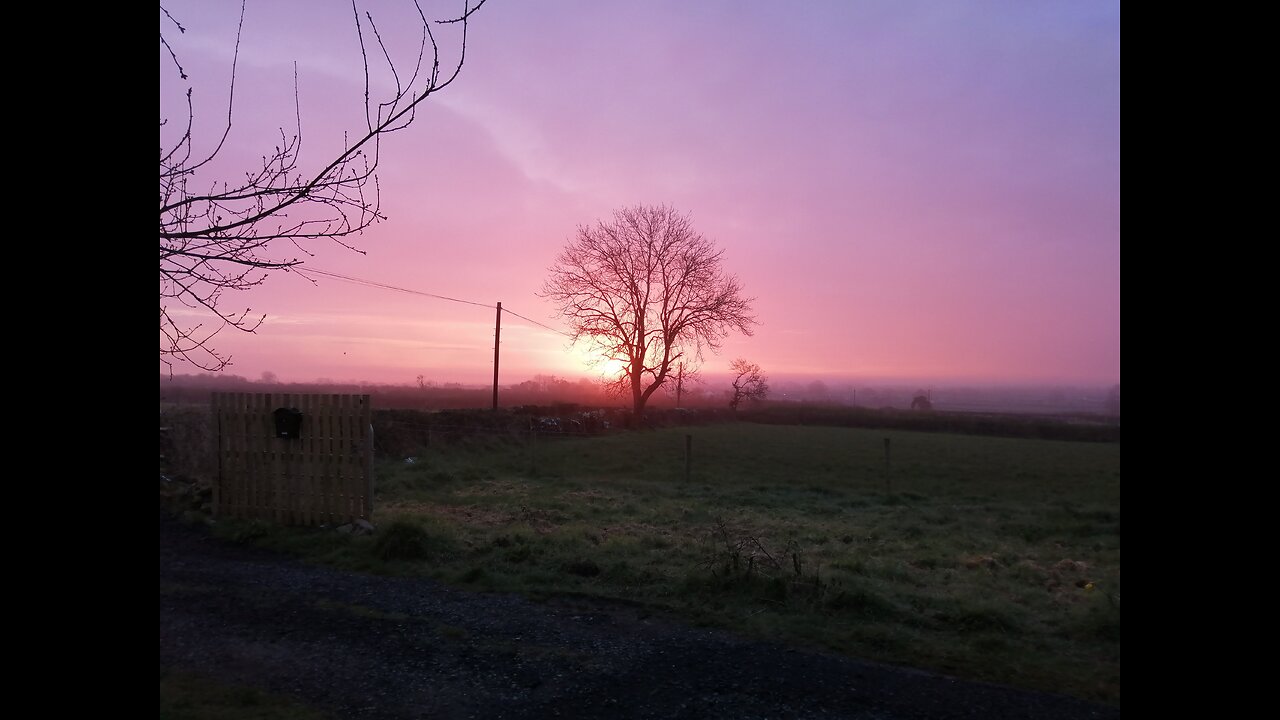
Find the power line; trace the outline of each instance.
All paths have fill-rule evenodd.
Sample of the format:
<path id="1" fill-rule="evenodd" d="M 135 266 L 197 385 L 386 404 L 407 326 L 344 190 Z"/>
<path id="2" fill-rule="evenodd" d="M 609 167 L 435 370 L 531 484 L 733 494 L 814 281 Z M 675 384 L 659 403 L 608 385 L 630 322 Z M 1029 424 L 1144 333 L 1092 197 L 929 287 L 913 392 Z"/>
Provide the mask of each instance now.
<path id="1" fill-rule="evenodd" d="M 325 276 L 363 286 L 389 290 L 485 308 L 495 307 L 488 304 L 401 287 L 366 279 L 359 278 L 310 267 L 304 268 L 293 267 L 291 269 L 313 283 L 318 283 L 311 275 Z M 501 322 L 504 309 L 501 302 L 497 302 L 494 335 L 494 356 L 493 363 L 494 371 L 492 405 L 494 411 L 498 410 L 499 366 L 499 349 L 501 345 Z M 507 309 L 509 314 L 560 335 L 573 339 L 572 335 Z"/>
<path id="2" fill-rule="evenodd" d="M 487 308 L 493 308 L 493 305 L 445 296 L 418 290 L 404 288 L 370 280 L 340 274 L 314 268 L 296 268 L 292 269 L 304 277 L 309 273 L 333 278 L 364 286 L 386 289 L 405 293 Z M 572 339 L 572 335 L 525 316 L 503 306 L 502 311 L 555 333 Z"/>
<path id="3" fill-rule="evenodd" d="M 503 311 L 508 314 L 513 315 L 524 320 L 556 333 L 572 339 L 572 335 L 556 329 L 535 320 L 533 320 L 513 311 L 508 308 L 504 307 Z"/>
<path id="4" fill-rule="evenodd" d="M 440 295 L 423 291 L 415 290 L 344 275 L 314 268 L 301 269 L 296 267 L 292 269 L 304 277 L 309 273 L 325 276 L 342 280 L 365 286 L 374 287 L 439 299 L 486 308 L 493 308 L 493 305 Z"/>

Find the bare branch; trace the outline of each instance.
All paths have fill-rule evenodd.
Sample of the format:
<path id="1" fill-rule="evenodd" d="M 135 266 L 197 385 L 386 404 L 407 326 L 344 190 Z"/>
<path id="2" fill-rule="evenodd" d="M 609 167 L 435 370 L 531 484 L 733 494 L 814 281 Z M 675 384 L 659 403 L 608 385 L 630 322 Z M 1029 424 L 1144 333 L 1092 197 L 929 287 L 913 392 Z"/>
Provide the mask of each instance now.
<path id="1" fill-rule="evenodd" d="M 376 174 L 383 135 L 408 127 L 416 117 L 416 106 L 457 78 L 464 63 L 468 21 L 482 3 L 464 2 L 461 15 L 437 22 L 461 23 L 457 60 L 447 81 L 440 82 L 441 50 L 418 0 L 411 0 L 423 31 L 411 72 L 402 72 L 369 13 L 365 13 L 395 88 L 379 100 L 373 94 L 361 12 L 353 0 L 353 18 L 364 71 L 365 130 L 336 155 L 316 164 L 302 163 L 302 124 L 296 62 L 294 68 L 295 133 L 288 137 L 282 127 L 277 145 L 235 180 L 204 178 L 229 141 L 234 115 L 236 73 L 246 8 L 242 1 L 231 66 L 225 126 L 209 154 L 195 154 L 193 90 L 186 88 L 186 127 L 160 148 L 160 355 L 167 367 L 177 360 L 214 372 L 227 366 L 232 358 L 215 351 L 208 343 L 226 327 L 253 333 L 266 317 L 251 318 L 249 309 L 230 311 L 223 308 L 226 293 L 258 287 L 272 272 L 288 271 L 314 255 L 307 244 L 324 240 L 362 254 L 350 239 L 385 218 L 380 208 L 380 187 Z M 188 79 L 177 52 L 163 32 L 167 22 L 185 34 L 183 25 L 163 7 L 161 41 L 183 81 Z M 187 312 L 171 312 L 166 302 L 205 313 L 203 321 Z M 428 42 L 432 53 L 430 72 L 421 71 Z M 288 246 L 300 256 L 280 257 L 278 248 Z M 162 109 L 161 127 L 168 125 Z"/>

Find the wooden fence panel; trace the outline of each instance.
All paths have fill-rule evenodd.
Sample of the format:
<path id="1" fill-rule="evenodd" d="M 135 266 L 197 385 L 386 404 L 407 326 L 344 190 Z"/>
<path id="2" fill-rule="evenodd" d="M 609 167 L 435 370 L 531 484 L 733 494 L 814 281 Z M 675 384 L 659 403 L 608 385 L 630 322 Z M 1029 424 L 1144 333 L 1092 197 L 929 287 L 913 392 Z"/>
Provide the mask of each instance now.
<path id="1" fill-rule="evenodd" d="M 372 452 L 371 407 L 369 395 L 331 395 L 272 393 L 214 393 L 212 402 L 217 430 L 218 480 L 214 488 L 214 511 L 219 516 L 260 519 L 291 525 L 340 525 L 360 518 L 369 519 L 372 512 Z M 276 438 L 274 411 L 278 408 L 297 408 L 302 414 L 298 438 Z"/>

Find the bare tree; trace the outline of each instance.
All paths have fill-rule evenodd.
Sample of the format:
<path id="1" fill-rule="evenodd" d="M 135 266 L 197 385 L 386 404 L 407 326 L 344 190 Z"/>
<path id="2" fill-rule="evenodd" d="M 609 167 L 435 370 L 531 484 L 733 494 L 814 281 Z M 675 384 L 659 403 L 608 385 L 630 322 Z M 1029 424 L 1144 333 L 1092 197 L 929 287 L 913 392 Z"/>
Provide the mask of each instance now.
<path id="1" fill-rule="evenodd" d="M 681 360 L 671 374 L 671 382 L 666 389 L 667 394 L 674 395 L 676 408 L 682 407 L 683 396 L 691 390 L 692 386 L 702 383 L 701 368 Z"/>
<path id="2" fill-rule="evenodd" d="M 358 253 L 351 238 L 383 219 L 376 175 L 383 136 L 410 126 L 420 103 L 454 82 L 464 64 L 469 18 L 486 0 L 459 0 L 462 12 L 445 20 L 428 20 L 417 0 L 411 0 L 422 31 L 416 59 L 412 64 L 394 61 L 371 14 L 361 12 L 352 1 L 354 29 L 364 63 L 365 125 L 346 139 L 340 153 L 303 164 L 301 118 L 297 97 L 297 73 L 295 64 L 295 126 L 291 136 L 281 127 L 278 143 L 250 167 L 222 178 L 214 160 L 227 148 L 232 126 L 237 61 L 245 14 L 243 1 L 231 67 L 226 117 L 208 149 L 198 149 L 192 85 L 187 83 L 184 108 L 168 118 L 161 107 L 160 188 L 160 358 L 171 371 L 176 360 L 213 372 L 225 368 L 231 360 L 211 346 L 212 339 L 226 327 L 253 333 L 266 318 L 247 309 L 229 308 L 228 294 L 258 286 L 273 272 L 291 270 L 312 254 L 306 246 L 317 241 L 331 241 Z M 182 35 L 187 29 L 161 5 L 161 53 L 173 66 L 161 77 L 186 83 L 190 80 L 176 50 L 175 30 Z M 443 23 L 459 28 L 460 40 L 456 60 L 442 68 L 443 55 L 432 27 Z M 394 89 L 381 99 L 375 96 L 370 83 L 371 60 L 389 74 Z"/>
<path id="3" fill-rule="evenodd" d="M 679 361 L 701 359 L 704 350 L 717 351 L 723 339 L 735 330 L 750 336 L 756 321 L 750 312 L 753 299 L 744 297 L 738 279 L 722 269 L 722 250 L 692 228 L 689 218 L 666 206 L 637 206 L 615 211 L 611 222 L 598 221 L 594 226 L 579 226 L 577 236 L 560 252 L 540 295 L 555 302 L 570 326 L 573 343 L 584 341 L 600 352 L 601 362 L 616 361 L 623 366 L 609 384 L 612 391 L 630 396 L 634 414 L 641 414 L 650 396 L 666 383 Z"/>
<path id="4" fill-rule="evenodd" d="M 729 405 L 735 412 L 743 400 L 761 400 L 767 397 L 770 389 L 767 378 L 758 364 L 739 358 L 732 362 L 730 368 L 735 377 L 732 383 L 733 390 Z"/>

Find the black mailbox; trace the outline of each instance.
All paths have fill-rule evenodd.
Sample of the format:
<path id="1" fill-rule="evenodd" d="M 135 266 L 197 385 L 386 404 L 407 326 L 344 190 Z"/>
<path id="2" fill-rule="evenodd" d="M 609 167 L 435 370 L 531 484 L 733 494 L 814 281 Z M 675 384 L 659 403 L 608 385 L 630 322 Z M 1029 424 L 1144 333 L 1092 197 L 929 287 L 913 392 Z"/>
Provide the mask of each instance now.
<path id="1" fill-rule="evenodd" d="M 276 409 L 273 413 L 275 425 L 276 437 L 280 438 L 295 439 L 299 438 L 302 420 L 302 412 L 295 408 L 282 408 Z"/>

